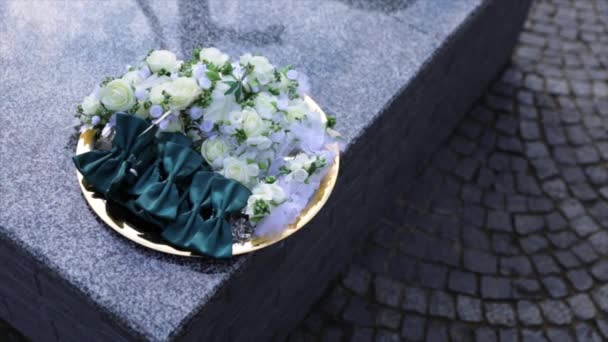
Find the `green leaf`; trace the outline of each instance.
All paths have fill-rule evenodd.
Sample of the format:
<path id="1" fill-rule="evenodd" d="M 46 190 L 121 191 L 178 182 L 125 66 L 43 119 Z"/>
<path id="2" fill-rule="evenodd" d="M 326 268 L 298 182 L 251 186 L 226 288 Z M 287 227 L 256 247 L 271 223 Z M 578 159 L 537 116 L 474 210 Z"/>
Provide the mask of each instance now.
<path id="1" fill-rule="evenodd" d="M 227 75 L 231 74 L 233 72 L 233 68 L 231 64 L 230 63 L 226 63 L 222 68 L 221 70 L 222 74 Z"/>
<path id="2" fill-rule="evenodd" d="M 224 94 L 225 95 L 231 94 L 235 92 L 240 86 L 240 85 L 238 82 L 234 81 L 230 81 L 225 83 L 231 86 L 230 87 Z"/>
<path id="3" fill-rule="evenodd" d="M 206 73 L 206 75 L 212 82 L 217 81 L 218 81 L 221 79 L 220 74 L 216 71 L 212 70 L 208 70 Z"/>
<path id="4" fill-rule="evenodd" d="M 234 134 L 233 135 L 236 139 L 239 144 L 241 144 L 247 140 L 247 136 L 246 132 L 242 129 L 236 129 Z"/>
<path id="5" fill-rule="evenodd" d="M 337 121 L 335 116 L 331 116 L 329 115 L 328 114 L 327 119 L 326 127 L 331 129 L 332 128 L 336 125 Z"/>
<path id="6" fill-rule="evenodd" d="M 268 184 L 272 184 L 276 182 L 277 180 L 278 179 L 274 176 L 267 176 L 264 180 L 264 182 Z"/>
<path id="7" fill-rule="evenodd" d="M 242 87 L 240 83 L 239 83 L 235 92 L 235 97 L 237 102 L 240 102 L 240 99 L 242 95 Z"/>

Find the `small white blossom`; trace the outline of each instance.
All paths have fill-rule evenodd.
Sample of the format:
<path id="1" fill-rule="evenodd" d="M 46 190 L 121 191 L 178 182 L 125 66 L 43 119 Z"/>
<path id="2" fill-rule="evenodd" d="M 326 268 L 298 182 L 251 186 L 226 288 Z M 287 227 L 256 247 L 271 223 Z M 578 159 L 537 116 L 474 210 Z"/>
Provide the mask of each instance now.
<path id="1" fill-rule="evenodd" d="M 159 105 L 152 105 L 150 108 L 150 115 L 154 118 L 158 118 L 162 116 L 163 114 L 163 107 Z"/>
<path id="2" fill-rule="evenodd" d="M 202 117 L 203 113 L 203 109 L 197 106 L 192 106 L 188 111 L 188 113 L 191 119 L 196 120 L 197 120 Z"/>
<path id="3" fill-rule="evenodd" d="M 212 84 L 211 80 L 206 76 L 204 75 L 198 78 L 198 83 L 201 88 L 206 90 L 211 88 Z"/>
<path id="4" fill-rule="evenodd" d="M 198 78 L 197 79 L 202 77 L 205 76 L 207 70 L 207 66 L 204 64 L 200 62 L 199 62 L 192 66 L 192 74 L 194 78 Z"/>
<path id="5" fill-rule="evenodd" d="M 297 80 L 298 78 L 298 72 L 296 70 L 290 69 L 286 74 L 287 78 L 291 80 Z"/>

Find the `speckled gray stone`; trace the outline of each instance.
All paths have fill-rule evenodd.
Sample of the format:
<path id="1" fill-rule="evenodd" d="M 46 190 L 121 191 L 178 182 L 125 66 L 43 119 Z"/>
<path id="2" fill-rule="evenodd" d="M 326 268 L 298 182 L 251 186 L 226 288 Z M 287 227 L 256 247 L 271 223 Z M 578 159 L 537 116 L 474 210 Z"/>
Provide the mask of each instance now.
<path id="1" fill-rule="evenodd" d="M 151 48 L 169 48 L 185 58 L 199 44 L 213 45 L 234 55 L 248 51 L 264 54 L 277 64 L 293 64 L 310 76 L 314 97 L 326 112 L 338 116 L 338 127 L 346 139 L 346 151 L 375 120 L 461 26 L 483 6 L 484 0 L 417 0 L 396 8 L 384 3 L 370 7 L 361 2 L 347 0 L 327 1 L 204 1 L 182 0 L 149 2 L 129 0 L 105 2 L 28 2 L 16 1 L 0 2 L 0 59 L 2 66 L 0 89 L 0 207 L 0 237 L 23 250 L 47 270 L 75 289 L 97 308 L 131 335 L 153 340 L 168 340 L 181 335 L 193 319 L 208 316 L 210 321 L 221 316 L 218 309 L 223 305 L 210 300 L 237 278 L 251 287 L 265 275 L 248 275 L 247 268 L 265 252 L 224 261 L 176 258 L 146 250 L 126 240 L 101 223 L 88 208 L 80 193 L 71 159 L 74 149 L 72 124 L 74 108 L 104 75 L 123 73 L 125 65 L 138 61 Z M 277 265 L 288 280 L 291 275 L 279 256 L 288 252 L 279 244 L 272 247 Z M 287 292 L 286 288 L 275 293 L 252 293 L 257 298 L 268 298 L 268 304 Z"/>

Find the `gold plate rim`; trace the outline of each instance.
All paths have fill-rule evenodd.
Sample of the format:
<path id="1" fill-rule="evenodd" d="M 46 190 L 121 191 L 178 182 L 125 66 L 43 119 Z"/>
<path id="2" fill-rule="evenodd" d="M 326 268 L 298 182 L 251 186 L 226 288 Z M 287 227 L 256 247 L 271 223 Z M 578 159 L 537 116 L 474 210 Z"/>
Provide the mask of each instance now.
<path id="1" fill-rule="evenodd" d="M 253 252 L 276 243 L 292 235 L 304 227 L 322 208 L 328 200 L 335 186 L 339 171 L 340 153 L 338 143 L 332 143 L 326 147 L 336 153 L 334 160 L 322 181 L 319 188 L 311 199 L 307 206 L 300 214 L 297 219 L 279 234 L 272 237 L 264 238 L 259 237 L 246 241 L 233 243 L 232 250 L 232 255 L 239 255 Z M 205 257 L 193 252 L 176 248 L 168 244 L 151 241 L 145 238 L 143 233 L 127 222 L 115 219 L 106 210 L 105 200 L 86 188 L 81 174 L 76 170 L 79 186 L 87 202 L 94 212 L 112 229 L 128 239 L 142 246 L 161 252 L 173 255 L 192 257 Z M 87 130 L 80 135 L 75 154 L 80 154 L 93 150 L 95 130 Z M 309 105 L 311 109 L 320 113 L 325 121 L 326 115 L 314 100 L 306 95 L 303 100 Z"/>

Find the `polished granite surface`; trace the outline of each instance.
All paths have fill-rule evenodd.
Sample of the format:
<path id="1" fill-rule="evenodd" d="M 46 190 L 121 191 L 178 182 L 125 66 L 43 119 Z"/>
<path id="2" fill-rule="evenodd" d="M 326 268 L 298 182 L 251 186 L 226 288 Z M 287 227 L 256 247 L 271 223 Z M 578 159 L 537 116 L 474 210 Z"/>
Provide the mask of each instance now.
<path id="1" fill-rule="evenodd" d="M 198 44 L 213 45 L 234 55 L 249 51 L 266 55 L 276 64 L 294 64 L 309 75 L 313 89 L 313 96 L 326 112 L 338 116 L 338 128 L 346 137 L 348 147 L 399 92 L 449 36 L 480 4 L 482 0 L 386 0 L 374 2 L 349 0 L 329 1 L 201 1 L 180 0 L 176 1 L 118 1 L 106 2 L 0 1 L 0 221 L 0 233 L 16 242 L 88 295 L 91 299 L 147 338 L 157 340 L 165 339 L 206 302 L 215 292 L 250 256 L 224 261 L 176 258 L 145 250 L 127 241 L 99 222 L 81 197 L 71 161 L 74 145 L 72 124 L 74 108 L 104 75 L 122 72 L 125 66 L 139 59 L 151 48 L 169 48 L 186 57 Z"/>

